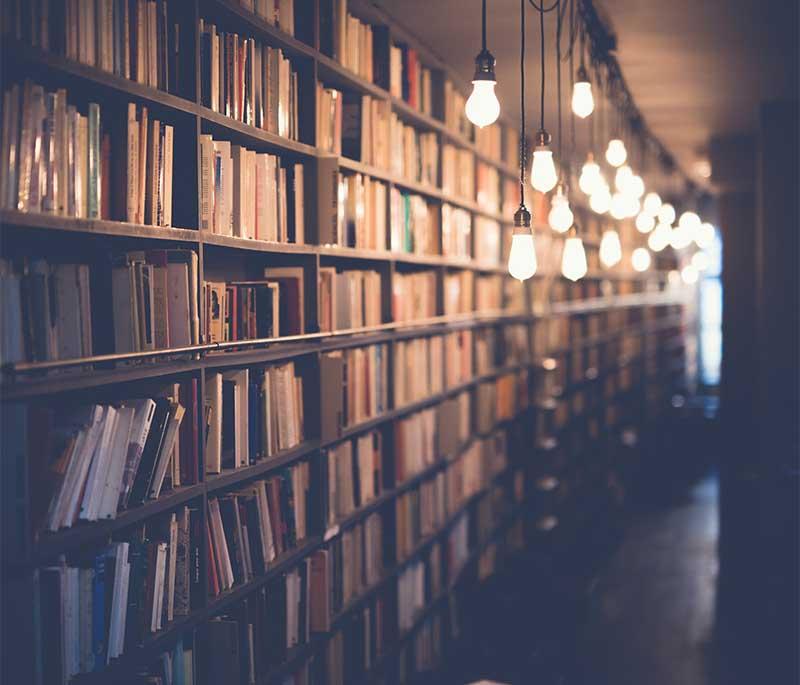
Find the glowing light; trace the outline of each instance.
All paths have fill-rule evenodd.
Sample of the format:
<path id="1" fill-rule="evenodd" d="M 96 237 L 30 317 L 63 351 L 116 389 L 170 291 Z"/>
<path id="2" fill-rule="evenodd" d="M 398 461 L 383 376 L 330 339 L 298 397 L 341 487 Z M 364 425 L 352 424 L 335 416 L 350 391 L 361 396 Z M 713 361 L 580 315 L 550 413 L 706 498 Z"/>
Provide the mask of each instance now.
<path id="1" fill-rule="evenodd" d="M 524 281 L 536 274 L 537 264 L 535 248 L 533 236 L 530 232 L 513 233 L 511 247 L 508 262 L 508 270 L 510 275 L 517 280 Z"/>
<path id="2" fill-rule="evenodd" d="M 650 249 L 656 252 L 659 252 L 664 249 L 670 244 L 672 232 L 672 229 L 670 225 L 666 223 L 658 223 L 653 231 L 648 235 L 648 245 Z"/>
<path id="3" fill-rule="evenodd" d="M 496 82 L 491 80 L 472 80 L 473 90 L 465 104 L 465 113 L 470 122 L 481 128 L 491 125 L 497 120 L 500 114 L 500 104 L 495 92 Z"/>
<path id="4" fill-rule="evenodd" d="M 575 114 L 582 119 L 587 117 L 594 111 L 594 102 L 591 84 L 588 80 L 579 80 L 574 83 L 572 98 L 572 109 Z"/>
<path id="5" fill-rule="evenodd" d="M 660 196 L 655 192 L 649 192 L 645 197 L 643 203 L 644 211 L 654 217 L 657 216 L 662 204 Z"/>
<path id="6" fill-rule="evenodd" d="M 623 141 L 619 139 L 612 139 L 609 142 L 606 152 L 606 158 L 609 164 L 615 167 L 619 167 L 623 165 L 627 158 L 627 152 Z"/>
<path id="7" fill-rule="evenodd" d="M 657 217 L 660 223 L 665 223 L 671 226 L 674 222 L 676 217 L 675 209 L 672 205 L 668 203 L 663 203 L 659 209 Z"/>
<path id="8" fill-rule="evenodd" d="M 603 265 L 610 268 L 619 262 L 622 257 L 622 250 L 619 235 L 616 230 L 610 229 L 604 232 L 601 241 L 599 249 L 599 257 Z"/>
<path id="9" fill-rule="evenodd" d="M 692 257 L 692 265 L 696 268 L 698 272 L 706 271 L 710 265 L 710 260 L 707 254 L 703 250 L 695 253 Z"/>
<path id="10" fill-rule="evenodd" d="M 557 192 L 552 198 L 551 203 L 551 208 L 548 217 L 548 221 L 551 228 L 560 233 L 564 233 L 572 226 L 574 218 L 573 213 L 570 208 L 567 196 L 563 193 L 563 189 L 560 185 Z"/>
<path id="11" fill-rule="evenodd" d="M 653 230 L 655 223 L 655 218 L 645 209 L 636 218 L 635 225 L 638 231 L 645 234 Z"/>
<path id="12" fill-rule="evenodd" d="M 568 237 L 565 241 L 562 257 L 562 274 L 567 278 L 574 282 L 586 275 L 588 269 L 585 251 L 581 238 L 577 235 Z"/>
<path id="13" fill-rule="evenodd" d="M 696 268 L 691 264 L 687 264 L 681 271 L 681 278 L 685 284 L 693 284 L 697 282 L 699 274 Z"/>
<path id="14" fill-rule="evenodd" d="M 548 192 L 554 188 L 558 180 L 552 153 L 548 146 L 541 146 L 534 149 L 531 173 L 531 182 L 533 187 L 537 190 L 544 193 Z"/>
<path id="15" fill-rule="evenodd" d="M 595 213 L 602 214 L 608 212 L 611 204 L 611 195 L 607 186 L 603 183 L 590 197 L 590 207 Z"/>
<path id="16" fill-rule="evenodd" d="M 707 222 L 703 222 L 694 237 L 695 242 L 699 248 L 704 249 L 711 246 L 715 237 L 715 229 L 713 225 Z"/>
<path id="17" fill-rule="evenodd" d="M 650 251 L 643 247 L 639 247 L 634 249 L 631 255 L 631 262 L 634 269 L 638 272 L 644 272 L 650 267 L 651 261 Z"/>

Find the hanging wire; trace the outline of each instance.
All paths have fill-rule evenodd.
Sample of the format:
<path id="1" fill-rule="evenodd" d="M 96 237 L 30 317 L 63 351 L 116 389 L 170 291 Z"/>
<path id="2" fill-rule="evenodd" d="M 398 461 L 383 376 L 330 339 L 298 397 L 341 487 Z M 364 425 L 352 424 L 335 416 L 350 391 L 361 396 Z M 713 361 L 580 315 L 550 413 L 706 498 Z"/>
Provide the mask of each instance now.
<path id="1" fill-rule="evenodd" d="M 561 40 L 562 16 L 560 10 L 557 14 L 556 38 L 557 74 L 558 134 L 558 151 L 559 165 L 563 164 L 563 147 L 562 143 L 563 139 L 562 130 L 562 100 L 561 77 Z"/>
<path id="2" fill-rule="evenodd" d="M 487 38 L 486 32 L 487 18 L 487 0 L 482 0 L 482 52 L 486 52 Z"/>
<path id="3" fill-rule="evenodd" d="M 557 8 L 560 4 L 560 0 L 554 0 L 553 4 L 549 7 L 544 7 L 539 5 L 533 0 L 528 0 L 531 5 L 538 11 L 541 13 L 546 13 L 551 11 Z"/>
<path id="4" fill-rule="evenodd" d="M 570 159 L 574 156 L 576 147 L 575 124 L 575 116 L 573 112 L 570 121 L 571 136 Z M 573 50 L 570 48 L 569 55 L 570 89 L 570 93 L 574 93 L 574 71 Z M 574 20 L 574 0 L 570 0 L 570 23 L 573 24 Z M 559 75 L 560 73 L 560 66 L 559 68 Z"/>
<path id="5" fill-rule="evenodd" d="M 541 53 L 541 84 L 540 107 L 540 129 L 544 130 L 544 117 L 545 95 L 545 48 L 544 25 L 544 10 L 539 9 L 540 29 Z M 558 6 L 558 0 L 556 0 L 554 7 Z"/>
<path id="6" fill-rule="evenodd" d="M 525 55 L 525 23 L 524 4 L 525 0 L 520 0 L 520 24 L 521 28 L 520 41 L 520 73 L 521 77 L 520 96 L 521 131 L 520 140 L 520 205 L 523 205 L 525 177 L 525 154 L 526 150 L 525 133 L 525 63 L 524 59 Z"/>

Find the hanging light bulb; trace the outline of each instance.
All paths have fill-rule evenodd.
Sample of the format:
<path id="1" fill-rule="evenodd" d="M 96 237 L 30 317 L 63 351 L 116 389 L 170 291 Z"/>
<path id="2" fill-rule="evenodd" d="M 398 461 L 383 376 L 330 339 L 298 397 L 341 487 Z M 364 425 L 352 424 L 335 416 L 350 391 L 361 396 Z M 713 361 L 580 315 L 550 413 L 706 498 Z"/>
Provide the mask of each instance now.
<path id="1" fill-rule="evenodd" d="M 634 269 L 638 272 L 644 272 L 650 267 L 651 261 L 650 251 L 643 247 L 639 247 L 634 249 L 631 255 L 631 263 Z"/>
<path id="2" fill-rule="evenodd" d="M 554 188 L 558 180 L 556 169 L 554 164 L 552 151 L 549 146 L 550 140 L 550 136 L 544 129 L 540 129 L 537 133 L 536 140 L 537 145 L 534 150 L 531 172 L 531 182 L 533 187 L 537 190 L 543 193 L 547 193 Z"/>
<path id="3" fill-rule="evenodd" d="M 667 276 L 668 284 L 673 287 L 675 287 L 679 285 L 681 281 L 681 276 L 679 271 L 673 269 L 668 272 Z"/>
<path id="4" fill-rule="evenodd" d="M 617 192 L 611 197 L 610 208 L 610 213 L 615 219 L 620 220 L 627 216 L 627 209 L 626 198 L 621 192 Z"/>
<path id="5" fill-rule="evenodd" d="M 575 115 L 583 119 L 589 116 L 594 111 L 594 101 L 592 93 L 592 88 L 585 67 L 581 66 L 578 71 L 576 80 L 573 87 L 572 102 L 572 109 Z"/>
<path id="6" fill-rule="evenodd" d="M 556 194 L 552 197 L 551 204 L 551 208 L 548 217 L 548 221 L 551 228 L 560 233 L 564 233 L 572 226 L 574 218 L 573 213 L 570 208 L 568 198 L 564 193 L 562 184 L 559 184 Z"/>
<path id="7" fill-rule="evenodd" d="M 574 282 L 586 275 L 588 269 L 585 251 L 582 240 L 578 235 L 576 227 L 574 225 L 564 244 L 562 255 L 562 275 Z"/>
<path id="8" fill-rule="evenodd" d="M 537 262 L 533 235 L 531 229 L 531 214 L 522 202 L 514 216 L 514 226 L 508 262 L 508 270 L 510 275 L 517 280 L 522 281 L 529 279 L 537 272 Z"/>
<path id="9" fill-rule="evenodd" d="M 610 268 L 619 262 L 622 257 L 622 250 L 619 235 L 615 229 L 609 229 L 604 232 L 601 241 L 599 251 L 599 257 L 604 266 Z"/>
<path id="10" fill-rule="evenodd" d="M 704 249 L 710 247 L 714 240 L 715 236 L 715 229 L 713 225 L 707 222 L 703 222 L 701 225 L 694 238 L 695 242 L 699 248 Z"/>
<path id="11" fill-rule="evenodd" d="M 682 213 L 679 219 L 678 225 L 685 228 L 692 233 L 694 237 L 695 231 L 700 228 L 701 224 L 700 217 L 695 213 L 691 211 L 687 211 Z"/>
<path id="12" fill-rule="evenodd" d="M 640 204 L 639 200 L 635 197 L 631 195 L 627 194 L 623 194 L 624 198 L 625 206 L 625 218 L 631 218 L 635 216 L 639 213 L 640 208 Z"/>
<path id="13" fill-rule="evenodd" d="M 692 243 L 693 235 L 691 228 L 684 223 L 683 225 L 680 224 L 671 231 L 670 243 L 673 248 L 677 250 L 685 249 L 687 247 Z"/>
<path id="14" fill-rule="evenodd" d="M 630 166 L 626 164 L 618 168 L 615 174 L 615 186 L 618 192 L 626 192 L 630 180 L 633 176 L 633 172 Z"/>
<path id="15" fill-rule="evenodd" d="M 609 142 L 606 152 L 606 158 L 609 164 L 615 167 L 619 167 L 623 165 L 627 158 L 627 152 L 623 141 L 619 139 L 612 139 Z"/>
<path id="16" fill-rule="evenodd" d="M 637 199 L 641 198 L 644 194 L 645 188 L 643 179 L 638 175 L 633 174 L 628 181 L 626 189 L 626 192 Z"/>
<path id="17" fill-rule="evenodd" d="M 495 93 L 496 80 L 495 71 L 495 59 L 486 46 L 486 0 L 483 0 L 482 9 L 482 48 L 475 59 L 475 70 L 472 83 L 473 90 L 465 104 L 465 113 L 469 121 L 481 128 L 492 124 L 498 119 L 500 112 L 500 104 Z"/>
<path id="18" fill-rule="evenodd" d="M 697 272 L 702 272 L 708 269 L 710 265 L 710 261 L 708 255 L 704 251 L 700 251 L 695 253 L 692 257 L 692 265 L 699 271 Z"/>
<path id="19" fill-rule="evenodd" d="M 659 209 L 657 217 L 660 223 L 664 223 L 671 226 L 675 220 L 676 216 L 675 210 L 673 206 L 668 203 L 663 203 Z"/>
<path id="20" fill-rule="evenodd" d="M 609 211 L 611 204 L 611 195 L 608 186 L 603 182 L 592 194 L 590 197 L 590 207 L 596 214 L 603 214 Z"/>
<path id="21" fill-rule="evenodd" d="M 650 249 L 656 252 L 659 252 L 664 249 L 670 244 L 672 229 L 670 225 L 666 223 L 660 222 L 656 226 L 652 233 L 649 234 L 648 239 L 648 245 Z"/>
<path id="22" fill-rule="evenodd" d="M 646 207 L 636 218 L 635 225 L 638 231 L 645 234 L 653 230 L 655 223 L 654 217 L 649 213 L 647 212 Z"/>
<path id="23" fill-rule="evenodd" d="M 660 196 L 655 192 L 650 192 L 644 197 L 643 206 L 645 212 L 653 217 L 657 216 L 662 204 Z"/>
<path id="24" fill-rule="evenodd" d="M 600 180 L 600 167 L 594 160 L 593 154 L 591 152 L 587 154 L 587 159 L 582 168 L 578 183 L 581 191 L 590 196 L 596 189 Z"/>
<path id="25" fill-rule="evenodd" d="M 688 264 L 681 269 L 681 278 L 685 284 L 692 284 L 697 282 L 699 274 L 695 266 Z"/>

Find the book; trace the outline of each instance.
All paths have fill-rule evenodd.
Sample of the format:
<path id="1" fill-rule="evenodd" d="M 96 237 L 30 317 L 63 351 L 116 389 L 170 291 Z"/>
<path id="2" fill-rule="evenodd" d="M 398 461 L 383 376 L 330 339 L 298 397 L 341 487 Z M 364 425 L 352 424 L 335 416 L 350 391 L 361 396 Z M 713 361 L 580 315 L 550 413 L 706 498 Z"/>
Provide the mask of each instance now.
<path id="1" fill-rule="evenodd" d="M 338 271 L 333 267 L 319 267 L 319 323 L 321 332 L 376 326 L 382 324 L 381 303 L 381 277 L 379 272 L 373 271 L 350 270 Z"/>

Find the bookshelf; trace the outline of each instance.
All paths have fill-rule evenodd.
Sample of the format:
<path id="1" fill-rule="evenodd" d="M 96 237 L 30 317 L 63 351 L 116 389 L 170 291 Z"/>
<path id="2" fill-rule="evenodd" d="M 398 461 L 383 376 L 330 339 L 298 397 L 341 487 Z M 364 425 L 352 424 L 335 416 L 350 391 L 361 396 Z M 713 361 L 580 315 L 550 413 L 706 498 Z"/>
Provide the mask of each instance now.
<path id="1" fill-rule="evenodd" d="M 4 36 L 4 83 L 32 79 L 49 89 L 66 88 L 70 104 L 99 103 L 104 114 L 118 115 L 128 103 L 148 107 L 175 128 L 175 159 L 181 166 L 173 181 L 173 227 L 1 209 L 2 257 L 15 264 L 37 257 L 59 261 L 83 259 L 93 268 L 111 255 L 146 250 L 188 250 L 196 254 L 198 293 L 206 281 L 248 281 L 273 268 L 297 269 L 305 289 L 302 331 L 243 340 L 210 340 L 204 335 L 189 344 L 120 352 L 109 341 L 114 307 L 101 297 L 92 301 L 94 349 L 90 356 L 5 362 L 1 390 L 5 422 L 43 407 L 58 413 L 77 405 L 116 405 L 130 398 L 161 397 L 165 385 L 194 388 L 196 478 L 104 519 L 81 521 L 48 533 L 34 528 L 32 510 L 38 484 L 25 422 L 15 440 L 7 438 L 4 480 L 21 486 L 2 495 L 7 529 L 2 572 L 15 589 L 16 600 L 29 616 L 40 572 L 63 563 L 85 568 L 91 555 L 161 523 L 188 507 L 198 515 L 201 532 L 211 525 L 210 502 L 228 498 L 307 463 L 316 500 L 308 510 L 307 533 L 266 563 L 266 569 L 217 592 L 210 591 L 215 543 L 203 533 L 197 540 L 197 590 L 190 608 L 129 644 L 106 664 L 63 680 L 75 683 L 144 682 L 136 673 L 158 674 L 166 660 L 194 652 L 195 682 L 203 682 L 205 630 L 220 617 L 231 620 L 265 591 L 269 595 L 323 551 L 330 551 L 371 517 L 380 517 L 383 542 L 381 577 L 328 615 L 325 630 L 310 630 L 257 673 L 258 682 L 408 682 L 443 655 L 447 640 L 428 640 L 433 631 L 456 634 L 447 618 L 462 592 L 536 535 L 540 511 L 534 479 L 551 463 L 570 464 L 575 435 L 598 448 L 656 415 L 685 381 L 683 334 L 690 322 L 681 293 L 666 287 L 669 257 L 648 274 L 598 268 L 599 223 L 579 208 L 592 270 L 584 281 L 571 285 L 558 275 L 559 239 L 538 225 L 537 234 L 549 237 L 537 277 L 522 286 L 506 276 L 504 252 L 511 215 L 478 202 L 479 172 L 465 195 L 443 191 L 442 150 L 447 144 L 497 175 L 492 194 L 504 201 L 505 179 L 516 179 L 515 160 L 487 154 L 484 145 L 444 121 L 445 82 L 463 86 L 447 67 L 373 5 L 351 0 L 348 11 L 372 27 L 377 55 L 404 45 L 430 73 L 432 100 L 428 114 L 390 91 L 386 73 L 367 81 L 325 52 L 321 18 L 327 0 L 294 0 L 295 37 L 232 0 L 168 1 L 168 19 L 180 28 L 181 40 L 174 67 L 178 82 L 166 92 L 44 50 L 23 35 Z M 303 164 L 304 242 L 258 240 L 201 229 L 201 136 L 279 157 L 282 164 Z M 358 174 L 400 192 L 422 197 L 435 218 L 429 230 L 440 231 L 444 205 L 470 215 L 469 257 L 439 254 L 318 243 L 325 212 L 318 199 L 321 163 L 343 176 Z M 302 378 L 302 440 L 248 464 L 207 472 L 210 448 L 205 416 L 212 379 L 291 363 Z M 247 124 L 204 106 L 201 21 L 283 51 L 297 76 L 297 140 Z M 317 85 L 379 100 L 404 125 L 435 137 L 437 153 L 436 183 L 426 183 L 318 147 L 316 136 Z M 326 435 L 322 426 L 332 387 L 321 372 L 327 356 L 360 352 L 371 346 L 384 346 L 386 404 Z M 322 494 L 331 485 L 325 466 L 331 449 L 370 434 L 380 436 L 382 474 L 379 491 L 328 526 Z M 380 274 L 380 324 L 320 330 L 320 273 L 327 267 Z M 420 534 L 400 560 L 394 552 L 398 500 L 444 479 L 459 493 L 469 459 L 481 466 L 432 532 Z M 444 417 L 454 401 L 467 396 L 467 435 L 453 437 L 448 424 L 438 425 L 435 460 L 400 480 L 392 473 L 403 451 L 397 443 L 398 423 L 429 409 Z M 423 340 L 432 354 L 430 392 L 403 404 L 397 403 L 397 345 Z M 8 677 L 42 682 L 34 649 L 34 621 L 30 616 L 5 635 Z M 404 275 L 424 273 L 433 279 L 432 316 L 395 320 L 391 293 Z M 388 625 L 397 619 L 399 579 L 412 569 L 422 573 L 431 589 L 416 599 L 420 607 L 403 630 Z M 369 654 L 354 658 L 353 640 L 379 612 L 387 626 L 378 640 L 373 633 Z M 499 224 L 495 255 L 480 254 L 474 228 L 477 217 Z M 446 383 L 448 335 L 468 362 L 468 375 Z M 466 283 L 466 311 L 446 314 L 446 282 Z M 492 442 L 500 440 L 504 463 L 498 471 L 486 472 Z M 519 358 L 507 362 L 515 326 L 524 338 Z M 478 336 L 485 346 L 481 372 L 477 372 Z M 205 331 L 206 309 L 197 301 L 199 327 Z M 487 303 L 479 296 L 496 286 L 496 297 Z M 503 122 L 503 140 L 514 128 Z"/>

